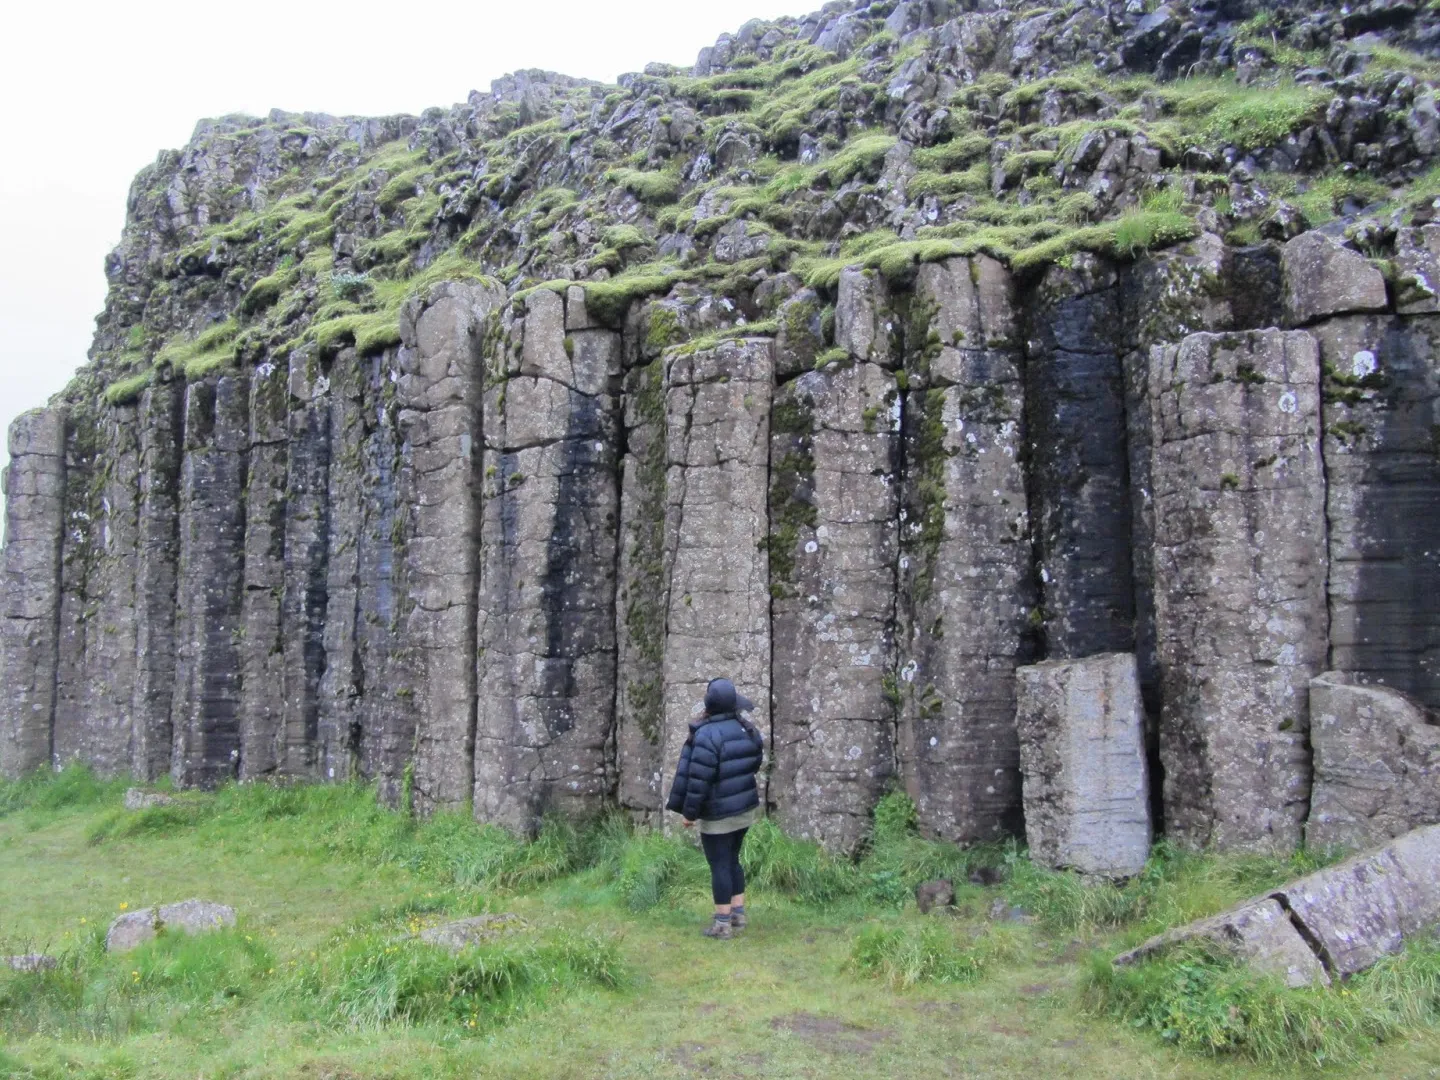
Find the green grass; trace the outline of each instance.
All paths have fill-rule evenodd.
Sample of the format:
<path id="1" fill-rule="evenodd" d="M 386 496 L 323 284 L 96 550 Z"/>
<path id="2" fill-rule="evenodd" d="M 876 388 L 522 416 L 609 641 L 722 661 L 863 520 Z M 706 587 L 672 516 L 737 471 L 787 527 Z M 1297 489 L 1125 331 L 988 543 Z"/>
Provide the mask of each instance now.
<path id="1" fill-rule="evenodd" d="M 188 380 L 194 381 L 233 363 L 235 359 L 234 341 L 239 331 L 238 323 L 233 318 L 209 328 L 191 339 L 173 339 L 160 350 L 155 359 L 156 365 L 170 364 Z"/>
<path id="2" fill-rule="evenodd" d="M 451 1078 L 852 1077 L 864 1080 L 906 1075 L 1243 1078 L 1301 1075 L 1428 1077 L 1440 1064 L 1434 1009 L 1438 953 L 1422 944 L 1336 991 L 1283 992 L 1211 958 L 1185 956 L 1120 972 L 1098 962 L 1154 927 L 1208 912 L 1317 864 L 1315 857 L 1215 859 L 1159 847 L 1144 875 L 1119 890 L 1034 868 L 1014 845 L 964 851 L 920 837 L 909 800 L 889 795 L 877 808 L 872 839 L 856 860 L 839 859 L 763 823 L 746 849 L 752 926 L 736 941 L 715 944 L 698 936 L 709 902 L 706 869 L 691 837 L 638 830 L 614 816 L 582 827 L 549 821 L 532 844 L 454 814 L 419 823 L 377 806 L 368 788 L 232 786 L 211 794 L 181 793 L 176 805 L 129 813 L 118 807 L 123 786 L 75 769 L 0 785 L 0 952 L 43 949 L 63 957 L 59 970 L 33 977 L 0 972 L 0 1073 L 22 1080 L 62 1078 L 444 1080 Z M 116 911 L 198 895 L 236 905 L 239 927 L 197 939 L 168 935 L 128 955 L 107 957 L 99 942 Z M 455 956 L 412 939 L 424 926 L 479 913 L 513 914 L 494 939 Z M 948 916 L 919 917 L 909 897 L 912 883 L 943 872 L 957 881 L 957 905 Z M 992 923 L 986 914 L 995 900 L 1025 905 L 1038 919 L 1030 925 Z M 985 889 L 964 880 L 979 865 L 1007 871 L 1008 883 Z"/>

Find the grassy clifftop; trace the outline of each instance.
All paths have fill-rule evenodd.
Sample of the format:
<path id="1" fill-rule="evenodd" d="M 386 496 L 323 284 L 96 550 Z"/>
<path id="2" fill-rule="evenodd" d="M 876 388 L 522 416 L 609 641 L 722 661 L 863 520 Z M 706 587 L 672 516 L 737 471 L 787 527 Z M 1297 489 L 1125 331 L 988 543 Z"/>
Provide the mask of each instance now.
<path id="1" fill-rule="evenodd" d="M 1228 21 L 1183 6 L 1106 21 L 1075 5 L 929 16 L 947 6 L 864 2 L 805 19 L 748 25 L 684 70 L 657 64 L 610 87 L 532 71 L 509 77 L 451 109 L 380 120 L 287 114 L 203 122 L 185 149 L 164 154 L 134 182 L 125 237 L 107 267 L 113 287 L 77 397 L 102 392 L 113 405 L 133 399 L 156 372 L 199 377 L 219 367 L 355 347 L 364 353 L 398 343 L 398 310 L 405 297 L 437 280 L 493 276 L 512 292 L 582 283 L 597 314 L 617 324 L 633 300 L 696 287 L 733 300 L 739 321 L 763 321 L 780 276 L 829 291 L 843 266 L 863 263 L 902 283 L 925 261 L 984 251 L 1030 273 L 1083 249 L 1123 258 L 1209 230 L 1243 244 L 1364 212 L 1391 226 L 1440 194 L 1430 163 L 1439 143 L 1433 91 L 1437 62 L 1389 42 L 1426 45 L 1428 11 L 1379 37 L 1337 10 L 1275 9 Z"/>

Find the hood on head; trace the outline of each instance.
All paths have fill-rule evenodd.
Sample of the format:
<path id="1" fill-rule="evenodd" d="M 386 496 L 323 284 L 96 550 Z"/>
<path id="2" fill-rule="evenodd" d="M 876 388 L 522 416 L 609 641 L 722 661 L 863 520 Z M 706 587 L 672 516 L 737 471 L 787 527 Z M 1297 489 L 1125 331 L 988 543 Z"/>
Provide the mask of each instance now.
<path id="1" fill-rule="evenodd" d="M 705 711 L 707 715 L 715 715 L 753 711 L 754 705 L 749 699 L 738 693 L 732 681 L 726 678 L 718 678 L 710 681 L 707 687 L 704 700 Z"/>

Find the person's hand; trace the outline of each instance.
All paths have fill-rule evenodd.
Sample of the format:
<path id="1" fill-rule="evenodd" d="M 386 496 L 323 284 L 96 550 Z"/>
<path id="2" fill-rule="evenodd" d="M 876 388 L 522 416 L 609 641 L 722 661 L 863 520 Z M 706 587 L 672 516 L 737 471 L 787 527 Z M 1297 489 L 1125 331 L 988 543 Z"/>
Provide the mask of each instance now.
<path id="1" fill-rule="evenodd" d="M 692 828 L 695 823 L 693 820 L 687 819 L 683 819 L 683 826 L 686 828 Z"/>

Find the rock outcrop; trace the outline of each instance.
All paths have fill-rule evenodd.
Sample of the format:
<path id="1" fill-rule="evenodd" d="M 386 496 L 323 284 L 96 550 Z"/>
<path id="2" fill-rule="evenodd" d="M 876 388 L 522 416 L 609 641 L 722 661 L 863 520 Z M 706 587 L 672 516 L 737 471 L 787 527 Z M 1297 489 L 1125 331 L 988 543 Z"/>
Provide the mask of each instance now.
<path id="1" fill-rule="evenodd" d="M 1394 48 L 1437 49 L 1440 11 L 1392 4 L 1382 26 L 1340 4 L 1271 7 L 1266 45 L 1228 7 L 1178 0 L 1157 10 L 968 11 L 953 3 L 838 0 L 810 17 L 754 23 L 703 51 L 690 71 L 656 64 L 611 86 L 525 71 L 421 117 L 341 118 L 311 113 L 213 119 L 137 176 L 90 360 L 58 399 L 11 426 L 0 626 L 0 775 L 83 762 L 102 773 L 206 787 L 234 780 L 362 781 L 421 814 L 461 809 L 521 831 L 614 805 L 652 823 L 707 678 L 728 675 L 752 699 L 770 751 L 764 799 L 787 829 L 848 853 L 861 849 L 880 793 L 907 790 L 926 835 L 967 844 L 1023 834 L 1052 860 L 1098 873 L 1130 873 L 1144 844 L 1144 785 L 1155 826 L 1185 845 L 1286 851 L 1301 841 L 1358 844 L 1434 820 L 1425 725 L 1360 700 L 1387 688 L 1440 709 L 1440 453 L 1440 227 L 1425 176 L 1440 157 L 1435 84 Z M 1077 671 L 1133 653 L 1138 697 L 1098 758 L 1041 718 L 1080 718 L 1102 695 L 1059 709 L 1022 696 L 1020 670 Z M 1124 860 L 1093 859 L 1085 802 L 1124 788 Z M 1178 74 L 1235 75 L 1200 102 Z"/>

